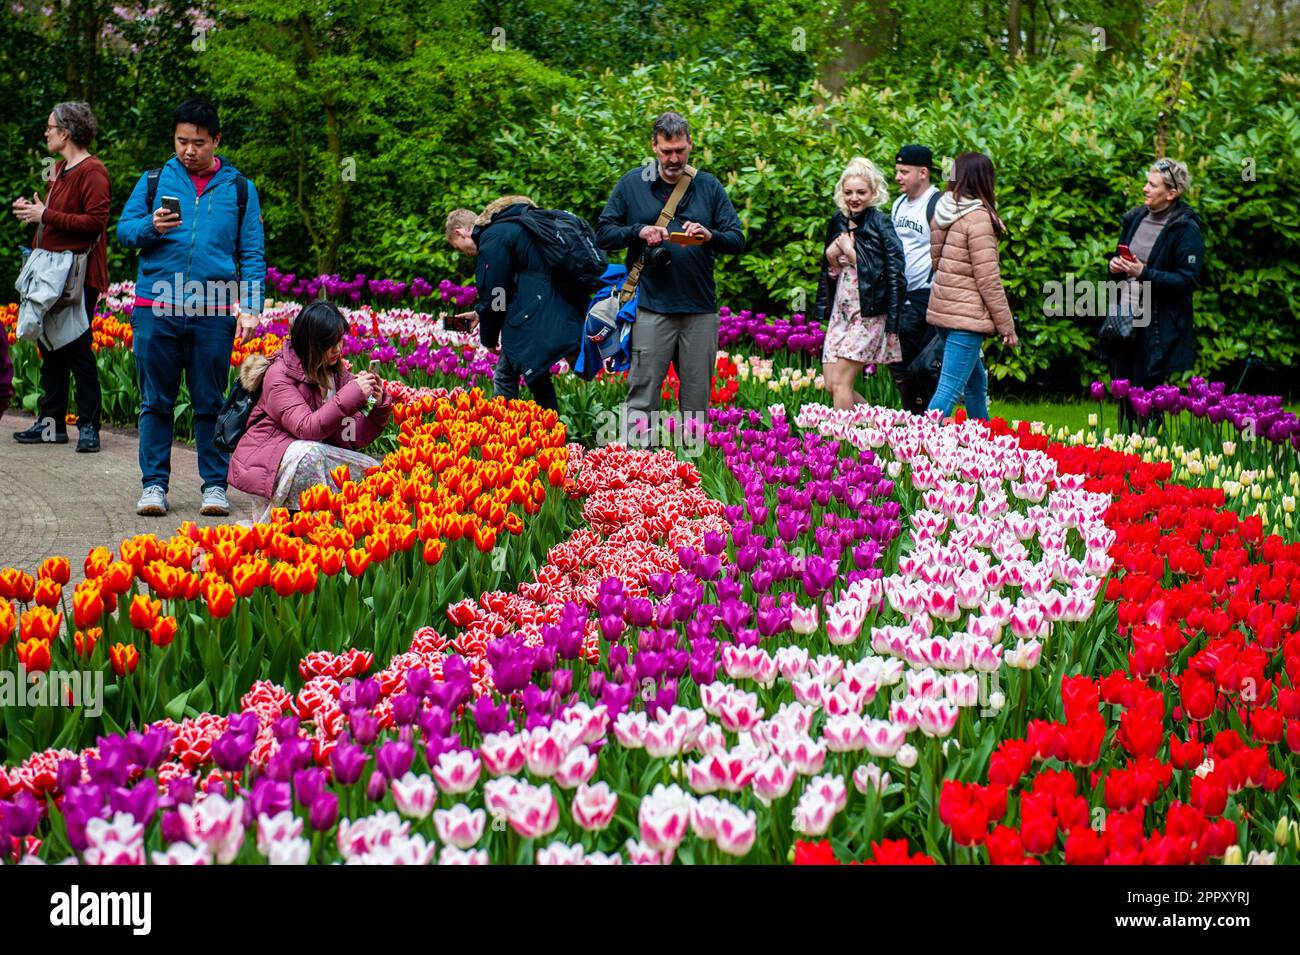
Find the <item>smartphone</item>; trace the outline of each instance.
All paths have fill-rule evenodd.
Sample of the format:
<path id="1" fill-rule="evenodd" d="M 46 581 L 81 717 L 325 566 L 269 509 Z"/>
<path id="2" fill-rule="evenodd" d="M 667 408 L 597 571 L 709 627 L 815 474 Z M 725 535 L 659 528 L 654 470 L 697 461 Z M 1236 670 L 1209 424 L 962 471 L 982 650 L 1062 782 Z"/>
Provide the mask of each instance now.
<path id="1" fill-rule="evenodd" d="M 1121 244 L 1116 247 L 1118 252 L 1121 257 L 1128 261 L 1136 261 L 1136 258 L 1131 251 L 1128 245 Z"/>
<path id="2" fill-rule="evenodd" d="M 462 319 L 458 319 L 455 315 L 450 315 L 443 319 L 444 328 L 449 331 L 466 332 L 470 330 L 470 319 L 466 318 Z"/>
<path id="3" fill-rule="evenodd" d="M 703 244 L 705 240 L 704 236 L 696 234 L 690 234 L 683 232 L 671 232 L 668 237 L 669 241 L 673 242 L 680 245 L 696 245 Z"/>
<path id="4" fill-rule="evenodd" d="M 161 207 L 165 210 L 173 214 L 178 217 L 181 215 L 180 202 L 179 198 L 172 196 L 161 196 Z"/>
<path id="5" fill-rule="evenodd" d="M 378 375 L 378 370 L 381 363 L 378 359 L 370 359 L 368 366 L 368 370 L 372 373 Z"/>

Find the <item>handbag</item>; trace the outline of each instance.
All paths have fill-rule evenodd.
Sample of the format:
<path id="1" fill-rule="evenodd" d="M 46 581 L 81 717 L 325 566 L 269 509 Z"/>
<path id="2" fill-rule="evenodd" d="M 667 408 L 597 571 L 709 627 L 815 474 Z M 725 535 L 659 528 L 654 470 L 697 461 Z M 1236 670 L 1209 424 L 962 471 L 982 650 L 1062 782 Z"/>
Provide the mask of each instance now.
<path id="1" fill-rule="evenodd" d="M 1132 337 L 1133 329 L 1133 315 L 1129 304 L 1128 295 L 1123 295 L 1121 301 L 1117 303 L 1115 308 L 1109 310 L 1100 327 L 1098 332 L 1100 340 L 1107 343 L 1120 343 L 1129 341 Z"/>
<path id="2" fill-rule="evenodd" d="M 213 441 L 215 447 L 222 451 L 233 452 L 246 430 L 250 416 L 260 394 L 260 389 L 256 392 L 249 391 L 237 379 L 225 400 L 216 420 Z"/>

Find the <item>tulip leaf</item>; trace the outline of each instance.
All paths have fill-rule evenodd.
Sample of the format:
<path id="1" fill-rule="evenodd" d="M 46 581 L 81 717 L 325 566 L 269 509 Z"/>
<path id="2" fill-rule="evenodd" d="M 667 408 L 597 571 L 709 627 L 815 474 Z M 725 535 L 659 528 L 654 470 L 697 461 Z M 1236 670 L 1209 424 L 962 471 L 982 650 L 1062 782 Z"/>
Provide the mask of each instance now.
<path id="1" fill-rule="evenodd" d="M 174 697 L 164 705 L 164 713 L 170 719 L 176 722 L 180 722 L 184 719 L 186 710 L 186 703 L 192 691 L 187 689 Z"/>

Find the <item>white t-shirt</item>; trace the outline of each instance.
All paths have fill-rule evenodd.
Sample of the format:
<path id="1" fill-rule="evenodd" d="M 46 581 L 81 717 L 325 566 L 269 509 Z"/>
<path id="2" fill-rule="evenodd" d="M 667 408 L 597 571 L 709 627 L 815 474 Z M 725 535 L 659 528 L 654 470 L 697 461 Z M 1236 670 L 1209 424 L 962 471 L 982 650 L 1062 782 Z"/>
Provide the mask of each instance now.
<path id="1" fill-rule="evenodd" d="M 892 220 L 905 253 L 907 290 L 913 290 L 929 287 L 931 265 L 930 242 L 931 229 L 926 214 L 931 196 L 939 191 L 933 185 L 914 200 L 903 199 L 897 203 L 892 215 Z"/>

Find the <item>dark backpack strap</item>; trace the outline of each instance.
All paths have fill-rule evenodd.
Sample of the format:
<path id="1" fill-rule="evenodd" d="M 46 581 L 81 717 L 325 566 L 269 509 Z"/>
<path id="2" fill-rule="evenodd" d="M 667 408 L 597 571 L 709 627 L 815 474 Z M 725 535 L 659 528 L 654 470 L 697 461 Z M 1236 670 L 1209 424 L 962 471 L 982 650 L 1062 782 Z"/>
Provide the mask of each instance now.
<path id="1" fill-rule="evenodd" d="M 152 214 L 155 208 L 154 204 L 156 199 L 159 183 L 160 176 L 162 169 L 149 169 L 146 174 L 146 194 L 147 212 Z"/>
<path id="2" fill-rule="evenodd" d="M 899 207 L 906 198 L 906 193 L 898 195 L 891 208 L 891 220 L 896 214 Z"/>
<path id="3" fill-rule="evenodd" d="M 931 196 L 927 206 L 926 219 L 927 225 L 933 220 L 935 209 L 941 196 L 941 192 L 937 191 Z"/>
<path id="4" fill-rule="evenodd" d="M 249 185 L 247 177 L 241 173 L 237 173 L 235 183 L 237 195 L 237 226 L 235 240 L 235 261 L 237 274 L 242 275 L 241 254 L 241 247 L 242 227 L 248 203 Z"/>

